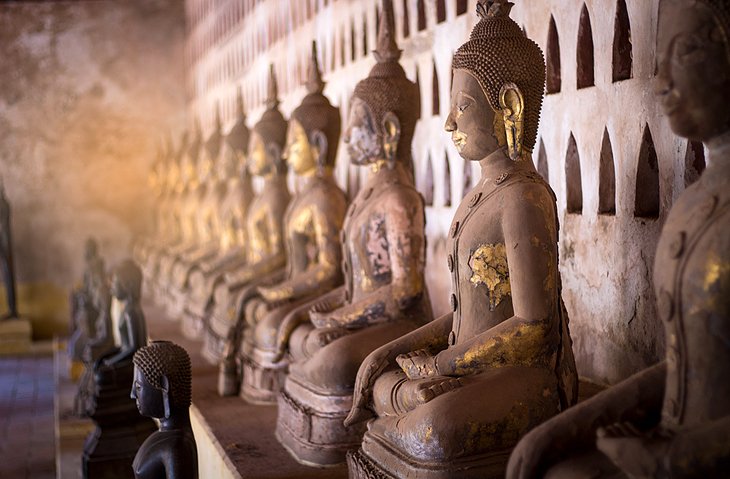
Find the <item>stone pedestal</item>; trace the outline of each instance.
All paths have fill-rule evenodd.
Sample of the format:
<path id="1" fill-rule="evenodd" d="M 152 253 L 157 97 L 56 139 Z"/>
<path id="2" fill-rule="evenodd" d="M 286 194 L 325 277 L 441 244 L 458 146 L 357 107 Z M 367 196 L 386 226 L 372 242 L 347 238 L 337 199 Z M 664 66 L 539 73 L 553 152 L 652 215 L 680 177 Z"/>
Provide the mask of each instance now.
<path id="1" fill-rule="evenodd" d="M 0 355 L 7 355 L 24 354 L 30 352 L 32 341 L 32 328 L 29 320 L 22 318 L 14 318 L 0 321 Z"/>

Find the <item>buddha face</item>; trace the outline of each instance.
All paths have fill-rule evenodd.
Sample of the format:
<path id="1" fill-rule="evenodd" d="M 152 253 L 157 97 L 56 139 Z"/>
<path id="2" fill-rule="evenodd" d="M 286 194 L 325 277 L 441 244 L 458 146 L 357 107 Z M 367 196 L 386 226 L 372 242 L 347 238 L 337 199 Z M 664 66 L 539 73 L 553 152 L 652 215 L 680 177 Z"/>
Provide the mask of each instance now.
<path id="1" fill-rule="evenodd" d="M 730 46 L 725 38 L 729 32 L 724 32 L 714 17 L 712 10 L 701 2 L 682 0 L 666 0 L 661 3 L 658 32 L 658 74 L 656 80 L 656 92 L 675 134 L 697 141 L 706 141 L 726 131 L 730 128 L 730 76 Z"/>
<path id="2" fill-rule="evenodd" d="M 358 165 L 364 165 L 376 162 L 378 160 L 383 158 L 383 149 L 382 136 L 378 133 L 372 113 L 367 104 L 362 100 L 356 97 L 352 101 L 350 108 L 347 128 L 345 132 L 344 140 L 346 144 L 351 163 Z"/>
<path id="3" fill-rule="evenodd" d="M 252 175 L 261 176 L 267 173 L 269 169 L 267 159 L 268 157 L 265 143 L 261 135 L 254 131 L 250 136 L 248 163 L 248 170 Z"/>
<path id="4" fill-rule="evenodd" d="M 130 397 L 136 400 L 137 407 L 141 415 L 149 417 L 160 418 L 165 417 L 164 402 L 164 392 L 150 383 L 138 367 L 134 366 L 134 374 L 133 383 Z"/>
<path id="5" fill-rule="evenodd" d="M 301 124 L 295 119 L 289 120 L 289 127 L 287 131 L 287 144 L 283 156 L 297 175 L 303 175 L 315 170 L 317 166 L 314 151 L 309 142 L 307 134 Z"/>
<path id="6" fill-rule="evenodd" d="M 479 161 L 485 158 L 498 149 L 500 145 L 495 135 L 494 128 L 495 112 L 491 107 L 481 87 L 475 77 L 466 70 L 456 70 L 454 74 L 451 95 L 450 111 L 445 124 L 445 130 L 451 134 L 452 140 L 462 158 L 471 161 Z"/>

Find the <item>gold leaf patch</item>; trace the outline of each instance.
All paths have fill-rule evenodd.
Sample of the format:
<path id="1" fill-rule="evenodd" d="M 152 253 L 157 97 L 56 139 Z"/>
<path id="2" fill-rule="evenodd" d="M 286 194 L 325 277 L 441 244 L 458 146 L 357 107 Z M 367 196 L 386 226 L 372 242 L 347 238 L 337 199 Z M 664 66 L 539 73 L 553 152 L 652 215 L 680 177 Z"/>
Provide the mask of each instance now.
<path id="1" fill-rule="evenodd" d="M 495 309 L 505 297 L 511 294 L 508 265 L 505 245 L 501 243 L 496 244 L 488 244 L 480 246 L 472 255 L 469 261 L 469 265 L 472 271 L 470 282 L 475 285 L 484 284 L 488 290 L 491 312 Z"/>

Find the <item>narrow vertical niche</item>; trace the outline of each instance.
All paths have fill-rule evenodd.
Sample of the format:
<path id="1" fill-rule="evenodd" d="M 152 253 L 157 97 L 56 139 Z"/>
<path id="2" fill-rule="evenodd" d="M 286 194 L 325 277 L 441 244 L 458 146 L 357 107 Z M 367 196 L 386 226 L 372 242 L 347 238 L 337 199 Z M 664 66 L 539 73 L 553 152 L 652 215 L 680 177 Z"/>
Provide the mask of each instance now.
<path id="1" fill-rule="evenodd" d="M 422 110 L 423 106 L 425 103 L 423 100 L 423 96 L 421 88 L 420 81 L 419 69 L 417 67 L 416 72 L 416 77 L 415 82 L 418 92 L 420 100 L 421 98 L 420 105 L 421 105 L 418 109 L 418 115 L 417 119 L 421 120 L 422 114 Z"/>
<path id="2" fill-rule="evenodd" d="M 547 43 L 546 68 L 546 91 L 548 95 L 561 92 L 561 62 L 560 53 L 559 36 L 554 18 L 551 14 Z"/>
<path id="3" fill-rule="evenodd" d="M 403 35 L 404 38 L 408 38 L 410 34 L 409 15 L 409 0 L 403 0 L 403 15 L 402 19 Z"/>
<path id="4" fill-rule="evenodd" d="M 363 47 L 363 57 L 367 57 L 368 53 L 368 31 L 367 18 L 366 15 L 363 19 L 362 43 Z"/>
<path id="5" fill-rule="evenodd" d="M 418 31 L 422 31 L 425 30 L 427 25 L 425 4 L 424 0 L 417 0 L 417 10 L 418 16 L 417 20 Z"/>
<path id="6" fill-rule="evenodd" d="M 448 155 L 445 151 L 444 154 L 444 206 L 449 207 L 452 205 L 451 199 L 451 179 L 450 164 Z"/>
<path id="7" fill-rule="evenodd" d="M 436 9 L 437 23 L 441 23 L 445 21 L 446 19 L 446 0 L 437 0 L 436 3 Z"/>
<path id="8" fill-rule="evenodd" d="M 340 62 L 342 67 L 344 67 L 346 63 L 346 34 L 344 28 L 341 32 L 340 41 Z"/>
<path id="9" fill-rule="evenodd" d="M 572 133 L 569 138 L 565 164 L 567 199 L 567 209 L 568 213 L 582 214 L 583 203 L 582 192 L 582 184 L 580 159 L 576 141 Z"/>
<path id="10" fill-rule="evenodd" d="M 434 59 L 433 67 L 432 86 L 432 113 L 434 117 L 440 115 L 440 99 L 438 75 Z"/>
<path id="11" fill-rule="evenodd" d="M 427 158 L 425 175 L 423 184 L 424 186 L 424 191 L 423 193 L 426 206 L 433 206 L 434 194 L 434 180 L 433 167 L 432 160 L 430 152 Z"/>
<path id="12" fill-rule="evenodd" d="M 351 23 L 351 61 L 355 61 L 356 59 L 356 38 L 355 27 L 354 23 Z"/>
<path id="13" fill-rule="evenodd" d="M 660 193 L 658 160 L 652 136 L 648 125 L 646 125 L 642 138 L 639 155 L 636 182 L 636 190 L 634 216 L 644 218 L 655 218 L 659 216 L 660 206 Z"/>
<path id="14" fill-rule="evenodd" d="M 543 140 L 540 139 L 538 150 L 537 165 L 537 170 L 544 180 L 549 183 L 549 169 L 547 156 L 546 151 Z"/>
<path id="15" fill-rule="evenodd" d="M 375 8 L 375 28 L 376 36 L 380 30 L 380 10 L 378 5 L 376 5 Z"/>
<path id="16" fill-rule="evenodd" d="M 686 188 L 696 181 L 697 181 L 704 170 L 706 165 L 703 143 L 696 141 L 690 141 L 687 145 L 685 160 L 684 183 Z"/>
<path id="17" fill-rule="evenodd" d="M 473 186 L 472 167 L 470 161 L 464 161 L 463 177 L 462 182 L 463 183 L 462 198 L 466 196 L 467 193 L 471 190 Z"/>
<path id="18" fill-rule="evenodd" d="M 600 155 L 599 176 L 599 200 L 598 213 L 604 215 L 615 215 L 616 209 L 615 165 L 610 138 L 608 131 L 605 128 L 602 143 Z"/>
<path id="19" fill-rule="evenodd" d="M 578 33 L 577 54 L 577 88 L 580 89 L 590 87 L 594 85 L 594 47 L 590 17 L 587 7 L 584 3 L 581 13 Z"/>
<path id="20" fill-rule="evenodd" d="M 466 13 L 468 8 L 468 0 L 456 0 L 456 16 L 461 15 Z"/>
<path id="21" fill-rule="evenodd" d="M 614 28 L 612 67 L 612 76 L 613 82 L 616 82 L 632 78 L 632 46 L 630 22 L 625 0 L 618 0 Z"/>

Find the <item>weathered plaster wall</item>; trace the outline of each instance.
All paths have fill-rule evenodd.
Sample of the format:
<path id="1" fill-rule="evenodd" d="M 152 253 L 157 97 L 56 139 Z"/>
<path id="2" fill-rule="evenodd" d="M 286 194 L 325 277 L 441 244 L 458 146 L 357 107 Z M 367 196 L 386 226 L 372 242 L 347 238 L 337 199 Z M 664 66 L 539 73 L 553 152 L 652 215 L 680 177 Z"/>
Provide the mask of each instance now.
<path id="1" fill-rule="evenodd" d="M 36 337 L 67 328 L 65 300 L 68 290 L 81 275 L 83 242 L 88 235 L 96 236 L 110 265 L 128 255 L 131 238 L 147 227 L 151 203 L 146 179 L 159 142 L 166 131 L 178 131 L 184 124 L 184 4 L 178 0 L 14 2 L 0 4 L 0 170 L 12 208 L 12 221 L 17 275 L 20 286 L 21 312 L 33 318 Z"/>
<path id="2" fill-rule="evenodd" d="M 537 145 L 542 144 L 550 183 L 556 193 L 561 224 L 561 273 L 580 375 L 596 381 L 614 383 L 658 360 L 663 353 L 664 337 L 654 309 L 651 274 L 657 238 L 672 202 L 684 187 L 686 141 L 673 136 L 652 94 L 658 0 L 514 0 L 513 17 L 547 53 L 550 22 L 554 17 L 559 44 L 554 46 L 561 63 L 561 92 L 546 95 Z M 356 83 L 366 76 L 374 61 L 370 53 L 376 42 L 376 14 L 381 2 L 373 0 L 306 0 L 230 1 L 188 0 L 190 79 L 190 108 L 209 132 L 219 104 L 229 125 L 234 119 L 236 90 L 243 89 L 250 121 L 254 123 L 262 111 L 269 62 L 274 64 L 278 74 L 285 114 L 301 102 L 311 39 L 317 39 L 329 96 L 347 118 L 348 101 Z M 448 310 L 449 279 L 445 263 L 444 239 L 456 206 L 468 187 L 465 172 L 470 171 L 443 131 L 449 101 L 451 55 L 467 38 L 476 20 L 476 0 L 394 0 L 398 42 L 404 51 L 402 63 L 409 77 L 420 84 L 422 113 L 413 144 L 418 188 L 434 201 L 427 211 L 428 254 L 427 277 L 436 315 Z M 634 217 L 635 192 L 650 189 L 645 179 L 637 180 L 642 142 L 648 124 L 658 160 L 658 216 L 649 218 Z M 625 5 L 630 31 L 631 78 L 613 82 L 613 55 L 617 11 Z M 599 174 L 604 130 L 610 139 L 615 180 L 615 213 L 599 214 Z M 577 53 L 591 54 L 595 85 L 577 89 Z M 348 165 L 345 149 L 340 147 L 337 172 L 341 185 L 353 184 L 353 177 L 367 172 Z M 582 210 L 567 213 L 567 184 L 581 182 Z M 584 5 L 591 24 L 592 47 L 584 41 L 579 45 L 578 32 Z M 565 169 L 571 133 L 580 159 L 580 174 Z M 478 168 L 473 167 L 471 178 L 478 178 Z M 537 147 L 533 158 L 537 163 L 540 151 Z"/>

